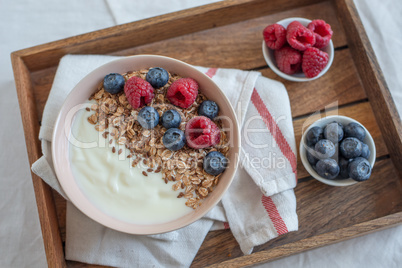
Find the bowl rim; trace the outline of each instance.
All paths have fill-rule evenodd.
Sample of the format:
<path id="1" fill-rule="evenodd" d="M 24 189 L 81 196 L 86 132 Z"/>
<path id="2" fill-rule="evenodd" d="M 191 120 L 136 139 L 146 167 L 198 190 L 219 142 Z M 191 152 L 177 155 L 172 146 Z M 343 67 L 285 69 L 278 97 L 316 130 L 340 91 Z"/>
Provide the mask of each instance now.
<path id="1" fill-rule="evenodd" d="M 128 56 L 110 61 L 96 68 L 83 77 L 74 87 L 65 99 L 57 116 L 52 135 L 51 153 L 55 172 L 57 179 L 68 198 L 79 210 L 93 220 L 109 228 L 126 233 L 140 235 L 148 235 L 165 233 L 182 228 L 200 219 L 217 205 L 227 191 L 232 182 L 239 163 L 238 155 L 240 151 L 240 130 L 239 125 L 235 111 L 227 97 L 215 82 L 208 76 L 191 65 L 176 59 L 164 56 L 156 55 L 142 54 L 140 55 Z M 215 195 L 208 197 L 213 198 L 211 202 L 208 206 L 204 205 L 189 213 L 175 220 L 158 224 L 141 224 L 129 223 L 118 219 L 108 215 L 93 204 L 85 195 L 80 188 L 72 175 L 69 161 L 63 164 L 68 167 L 63 167 L 59 164 L 61 158 L 58 153 L 60 149 L 59 143 L 68 141 L 66 125 L 71 127 L 75 118 L 68 124 L 64 121 L 66 118 L 66 106 L 71 105 L 72 96 L 88 81 L 99 75 L 103 70 L 115 65 L 134 61 L 138 60 L 151 60 L 171 63 L 175 67 L 179 66 L 187 70 L 197 73 L 197 77 L 202 77 L 203 81 L 218 90 L 218 94 L 227 108 L 229 118 L 235 121 L 233 124 L 233 142 L 231 146 L 233 159 L 228 163 L 233 162 L 231 170 L 227 176 L 225 184 L 222 182 L 217 186 L 222 185 L 220 191 L 214 191 Z M 173 227 L 168 224 L 183 218 L 187 219 Z M 71 174 L 62 174 L 67 169 Z M 201 212 L 197 214 L 197 210 L 202 208 Z M 82 102 L 74 105 L 83 105 Z M 99 85 L 99 80 L 95 82 Z M 69 156 L 67 152 L 67 158 L 69 160 Z"/>
<path id="2" fill-rule="evenodd" d="M 335 186 L 350 186 L 359 182 L 350 178 L 341 180 L 332 180 L 326 179 L 320 176 L 312 167 L 308 161 L 306 155 L 305 135 L 311 128 L 316 126 L 320 123 L 324 123 L 324 121 L 331 121 L 334 119 L 342 119 L 349 122 L 349 123 L 353 122 L 357 123 L 363 127 L 366 133 L 366 138 L 371 144 L 367 144 L 371 150 L 369 160 L 368 160 L 372 169 L 375 163 L 376 157 L 376 149 L 374 140 L 371 135 L 369 131 L 365 128 L 363 124 L 352 118 L 346 116 L 340 115 L 331 115 L 329 116 L 323 117 L 313 122 L 303 133 L 300 142 L 299 150 L 301 162 L 306 170 L 312 177 L 321 182 L 328 185 Z"/>
<path id="3" fill-rule="evenodd" d="M 312 78 L 308 78 L 301 72 L 302 77 L 298 77 L 293 75 L 289 75 L 284 73 L 277 68 L 276 64 L 274 64 L 271 54 L 272 50 L 268 48 L 266 44 L 264 38 L 262 41 L 262 50 L 265 61 L 272 70 L 275 73 L 279 76 L 287 80 L 295 82 L 306 82 L 311 81 L 317 79 L 325 74 L 329 69 L 333 62 L 335 52 L 332 40 L 331 38 L 330 42 L 327 47 L 329 51 L 328 53 L 329 59 L 328 63 L 325 67 L 317 76 Z M 281 25 L 285 24 L 287 26 L 288 22 L 291 22 L 296 20 L 302 23 L 308 24 L 313 21 L 305 18 L 295 17 L 290 18 L 283 19 L 275 23 Z"/>

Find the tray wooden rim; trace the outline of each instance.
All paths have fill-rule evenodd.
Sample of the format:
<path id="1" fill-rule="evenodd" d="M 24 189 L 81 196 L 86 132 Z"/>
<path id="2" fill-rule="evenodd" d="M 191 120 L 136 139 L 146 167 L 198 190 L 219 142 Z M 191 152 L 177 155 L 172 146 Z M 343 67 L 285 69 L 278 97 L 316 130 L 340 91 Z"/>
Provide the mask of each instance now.
<path id="1" fill-rule="evenodd" d="M 301 240 L 276 247 L 266 251 L 262 251 L 236 258 L 216 264 L 207 267 L 218 267 L 222 268 L 227 267 L 241 267 L 277 260 L 292 255 L 324 246 L 333 244 L 353 238 L 359 237 L 368 234 L 381 230 L 393 227 L 401 224 L 402 212 L 397 213 L 378 218 L 370 221 L 364 222 L 334 231 Z"/>
<path id="2" fill-rule="evenodd" d="M 93 43 L 99 40 L 104 40 L 112 41 L 121 38 L 122 34 L 133 31 L 145 32 L 150 25 L 165 25 L 172 22 L 177 23 L 192 21 L 205 17 L 211 18 L 209 22 L 201 23 L 196 27 L 175 35 L 182 35 L 218 26 L 234 23 L 236 19 L 230 19 L 226 21 L 214 20 L 220 13 L 235 14 L 239 10 L 252 6 L 262 7 L 260 13 L 247 15 L 243 19 L 257 17 L 262 14 L 268 14 L 304 5 L 314 4 L 322 1 L 312 0 L 303 0 L 296 4 L 291 1 L 279 0 L 271 2 L 272 9 L 268 12 L 263 5 L 267 3 L 262 0 L 229 0 L 187 10 L 177 12 L 149 19 L 113 27 L 13 52 L 11 57 L 23 124 L 29 160 L 31 165 L 42 155 L 38 138 L 39 128 L 30 72 L 57 64 L 58 60 L 67 53 L 87 53 Z M 383 135 L 395 167 L 401 172 L 402 154 L 402 128 L 400 119 L 364 29 L 352 0 L 334 1 L 337 11 L 343 15 L 343 24 L 353 56 L 354 61 L 361 66 L 358 71 L 371 104 L 379 111 L 376 116 L 377 123 L 383 131 Z M 389 215 L 310 238 L 287 244 L 268 251 L 263 251 L 229 260 L 215 265 L 221 267 L 250 265 L 276 259 L 332 243 L 355 237 L 402 223 L 402 212 Z M 34 185 L 48 265 L 66 267 L 64 255 L 51 188 L 32 172 L 32 177 Z M 146 39 L 148 43 L 175 36 L 172 32 L 170 36 L 161 36 L 157 38 Z M 51 60 L 37 60 L 49 53 L 53 53 Z M 130 46 L 142 45 L 138 41 Z M 385 125 L 389 130 L 383 130 Z M 111 52 L 105 49 L 104 53 Z"/>

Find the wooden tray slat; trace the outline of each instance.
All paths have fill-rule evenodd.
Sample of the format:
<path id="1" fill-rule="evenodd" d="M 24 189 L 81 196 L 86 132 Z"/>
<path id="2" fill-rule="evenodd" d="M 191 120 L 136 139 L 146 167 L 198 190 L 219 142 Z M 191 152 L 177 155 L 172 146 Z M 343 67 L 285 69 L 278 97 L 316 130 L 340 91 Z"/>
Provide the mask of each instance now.
<path id="1" fill-rule="evenodd" d="M 39 125 L 37 119 L 36 107 L 33 92 L 29 71 L 22 59 L 13 54 L 12 61 L 16 84 L 19 103 L 21 108 L 21 115 L 23 123 L 24 132 L 28 154 L 28 159 L 31 166 L 41 155 L 41 151 L 38 137 L 39 135 Z M 63 250 L 58 225 L 54 202 L 52 196 L 52 189 L 39 177 L 31 172 L 38 210 L 44 244 L 48 265 L 55 265 L 63 267 L 65 266 Z"/>
<path id="2" fill-rule="evenodd" d="M 230 268 L 243 267 L 275 260 L 289 256 L 296 253 L 300 253 L 323 246 L 337 243 L 346 240 L 395 226 L 399 224 L 402 216 L 402 212 L 399 212 L 394 214 L 383 217 L 340 229 L 335 231 L 300 240 L 295 242 L 276 247 L 269 250 L 257 252 L 251 255 L 247 255 L 221 262 L 222 263 L 212 264 L 207 267 L 213 267 Z"/>
<path id="3" fill-rule="evenodd" d="M 395 213 L 402 215 L 402 200 L 396 204 L 395 199 L 402 195 L 402 186 L 398 179 L 398 175 L 390 159 L 385 159 L 377 162 L 373 174 L 374 179 L 364 184 L 357 184 L 347 187 L 334 187 L 325 185 L 311 178 L 301 181 L 295 190 L 298 203 L 297 210 L 299 221 L 299 230 L 279 237 L 255 248 L 252 255 L 259 254 L 271 256 L 269 252 L 273 251 L 279 254 L 278 249 L 288 248 L 289 251 L 282 252 L 286 257 L 286 252 L 293 254 L 297 246 L 297 253 L 310 249 L 310 245 L 304 245 L 299 242 L 308 239 L 315 247 L 328 243 L 327 239 L 333 239 L 331 232 L 339 233 L 340 238 L 347 233 L 341 230 L 352 226 L 358 226 L 362 223 L 371 221 Z M 239 247 L 229 230 L 209 232 L 194 261 L 193 267 L 203 267 L 228 260 L 233 259 L 230 263 L 236 267 L 235 262 L 240 261 L 244 258 L 250 261 L 247 265 L 251 264 L 254 258 L 243 257 Z M 370 226 L 372 231 L 377 226 Z M 344 199 L 338 199 L 340 195 Z"/>
<path id="4" fill-rule="evenodd" d="M 357 10 L 352 0 L 346 0 L 342 1 L 336 1 L 339 16 L 342 17 L 343 26 L 350 44 L 352 55 L 358 67 L 358 72 L 374 111 L 376 118 L 381 130 L 395 166 L 397 167 L 400 176 L 402 177 L 402 126 L 401 119 L 397 110 L 378 63 L 375 55 L 358 14 Z"/>
<path id="5" fill-rule="evenodd" d="M 182 60 L 191 64 L 212 67 L 223 67 L 243 69 L 254 69 L 266 66 L 261 50 L 262 30 L 268 24 L 290 16 L 300 16 L 310 18 L 320 17 L 330 22 L 336 33 L 334 37 L 334 45 L 339 48 L 346 47 L 346 38 L 338 21 L 331 2 L 323 2 L 310 6 L 306 6 L 282 12 L 277 14 L 269 15 L 232 24 L 161 41 L 147 45 L 143 45 L 126 50 L 114 52 L 109 54 L 123 56 L 137 54 L 158 54 Z M 347 103 L 366 98 L 365 94 L 357 79 L 357 72 L 351 59 L 348 50 L 336 51 L 333 65 L 339 65 L 343 67 L 347 75 L 341 74 L 341 69 L 332 67 L 327 74 L 320 79 L 309 83 L 294 83 L 281 79 L 268 68 L 260 70 L 266 76 L 284 82 L 293 103 L 292 107 L 293 117 L 312 112 L 328 102 L 329 98 L 339 97 L 339 104 Z M 51 67 L 31 73 L 33 83 L 38 114 L 40 119 L 57 68 Z M 307 96 L 301 99 L 301 95 L 312 86 L 315 91 L 319 89 L 318 95 L 322 97 L 319 102 Z M 227 32 L 231 33 L 229 37 L 222 38 Z M 326 91 L 330 91 L 331 95 L 321 94 Z M 294 106 L 299 103 L 304 104 L 308 98 L 306 105 Z"/>
<path id="6" fill-rule="evenodd" d="M 66 54 L 104 54 L 171 38 L 188 34 L 253 18 L 319 2 L 321 0 L 300 0 L 296 1 L 288 0 L 272 0 L 269 4 L 264 0 L 227 0 L 208 5 L 168 14 L 139 21 L 136 23 L 130 23 L 108 28 L 94 32 L 65 39 L 34 47 L 14 52 L 15 55 L 22 58 L 28 68 L 32 71 L 50 67 L 56 65 L 61 57 Z M 102 41 L 102 45 L 98 44 Z"/>
<path id="7" fill-rule="evenodd" d="M 168 56 L 179 59 L 194 65 L 225 68 L 252 69 L 266 65 L 265 60 L 261 57 L 262 45 L 262 30 L 269 24 L 274 23 L 282 19 L 294 16 L 303 17 L 311 19 L 317 18 L 321 18 L 329 22 L 335 33 L 332 39 L 335 47 L 343 47 L 347 45 L 346 38 L 343 32 L 342 27 L 337 18 L 336 13 L 331 2 L 322 2 L 316 4 L 288 10 L 281 12 L 264 16 L 242 21 L 224 26 L 205 30 L 140 46 L 133 46 L 133 48 L 112 53 L 114 55 L 155 54 Z"/>
<path id="8" fill-rule="evenodd" d="M 265 69 L 261 70 L 262 74 L 267 77 L 274 79 L 283 83 L 287 89 L 292 109 L 292 116 L 297 117 L 311 114 L 321 109 L 343 105 L 360 101 L 367 99 L 365 92 L 359 80 L 356 68 L 351 58 L 350 49 L 343 49 L 339 51 L 335 51 L 334 61 L 331 67 L 325 75 L 319 79 L 306 83 L 291 82 L 284 79 L 275 74 L 271 69 Z"/>

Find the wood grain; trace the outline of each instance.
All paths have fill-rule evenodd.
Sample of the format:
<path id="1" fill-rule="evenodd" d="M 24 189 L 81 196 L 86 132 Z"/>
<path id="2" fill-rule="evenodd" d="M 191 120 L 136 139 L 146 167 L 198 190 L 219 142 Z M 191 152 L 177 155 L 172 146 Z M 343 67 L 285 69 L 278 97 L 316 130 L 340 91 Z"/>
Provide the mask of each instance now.
<path id="1" fill-rule="evenodd" d="M 264 263 L 283 258 L 297 253 L 301 253 L 310 250 L 323 246 L 333 244 L 353 238 L 361 236 L 384 229 L 385 224 L 389 228 L 400 224 L 400 218 L 402 217 L 402 213 L 400 212 L 391 215 L 347 227 L 328 233 L 304 239 L 268 250 L 258 252 L 253 254 L 232 259 L 207 266 L 208 267 L 231 267 L 242 267 Z"/>
<path id="2" fill-rule="evenodd" d="M 329 1 L 302 7 L 274 14 L 267 15 L 260 17 L 202 31 L 189 34 L 123 50 L 112 54 L 117 55 L 155 54 L 168 56 L 196 65 L 225 68 L 250 69 L 266 66 L 266 62 L 262 56 L 262 32 L 265 27 L 282 19 L 294 16 L 309 18 L 309 19 L 320 18 L 324 19 L 330 23 L 336 33 L 333 38 L 334 47 L 342 47 L 346 45 L 346 39 L 340 24 L 337 19 L 333 6 Z"/>
<path id="3" fill-rule="evenodd" d="M 311 18 L 322 18 L 330 22 L 335 32 L 334 41 L 335 47 L 344 47 L 346 43 L 346 38 L 338 21 L 333 6 L 329 1 L 316 4 L 244 21 L 232 24 L 161 41 L 120 51 L 115 51 L 109 54 L 123 56 L 137 54 L 155 54 L 167 56 L 182 60 L 191 64 L 215 67 L 223 67 L 243 69 L 254 69 L 266 66 L 261 50 L 262 30 L 266 25 L 287 17 L 296 16 Z M 364 91 L 359 83 L 357 72 L 347 49 L 335 52 L 334 63 L 327 74 L 318 80 L 308 83 L 293 83 L 279 78 L 268 68 L 261 69 L 262 74 L 285 83 L 291 99 L 293 116 L 298 116 L 319 109 L 337 97 L 339 105 L 366 98 Z M 54 78 L 56 67 L 50 67 L 33 72 L 31 76 L 34 87 L 34 93 L 37 103 L 37 111 L 40 119 Z M 318 91 L 319 99 L 311 97 L 309 92 Z"/>
<path id="4" fill-rule="evenodd" d="M 297 83 L 285 80 L 275 74 L 272 70 L 267 67 L 258 70 L 265 76 L 279 81 L 283 83 L 287 89 L 291 105 L 293 117 L 309 114 L 321 109 L 355 102 L 363 100 L 367 98 L 360 82 L 358 74 L 354 64 L 351 58 L 350 52 L 347 48 L 335 52 L 334 62 L 328 72 L 322 78 L 306 83 Z M 54 67 L 35 72 L 31 74 L 33 86 L 34 96 L 37 105 L 38 121 L 42 117 L 42 113 L 55 75 L 56 68 Z M 254 68 L 257 68 L 260 63 L 257 59 Z M 242 58 L 238 55 L 237 59 L 241 61 Z"/>
<path id="5" fill-rule="evenodd" d="M 74 261 L 68 261 L 67 259 L 66 264 L 67 262 L 67 267 L 72 268 L 103 268 L 108 267 L 110 266 L 95 265 L 83 263 L 78 262 Z"/>
<path id="6" fill-rule="evenodd" d="M 260 253 L 270 257 L 272 252 L 281 255 L 279 249 L 288 248 L 283 254 L 287 255 L 296 250 L 300 252 L 309 249 L 312 244 L 319 246 L 329 243 L 328 239 L 335 242 L 332 232 L 339 234 L 340 242 L 343 235 L 347 235 L 347 238 L 351 238 L 348 233 L 357 231 L 352 227 L 345 234 L 343 229 L 381 218 L 394 213 L 399 213 L 399 217 L 392 219 L 401 221 L 402 200 L 398 196 L 402 196 L 402 185 L 397 173 L 390 159 L 377 161 L 376 167 L 373 171 L 373 176 L 370 180 L 347 187 L 336 187 L 325 185 L 314 179 L 305 180 L 299 183 L 295 190 L 297 202 L 297 210 L 299 221 L 299 230 L 279 237 L 255 248 L 251 257 L 244 257 L 248 262 L 241 265 L 250 265 L 256 261 L 253 255 Z M 192 267 L 203 267 L 228 260 L 233 259 L 229 264 L 234 264 L 242 254 L 238 245 L 230 231 L 223 230 L 209 233 L 194 260 Z M 371 230 L 376 229 L 378 225 L 365 225 Z M 299 244 L 307 238 L 310 244 Z"/>
<path id="7" fill-rule="evenodd" d="M 164 15 L 143 20 L 133 23 L 124 24 L 85 34 L 18 51 L 14 53 L 23 59 L 27 67 L 32 71 L 50 67 L 56 65 L 61 57 L 66 54 L 105 54 L 117 51 L 151 43 L 208 29 L 226 25 L 253 18 L 319 2 L 321 0 L 301 0 L 297 1 L 287 0 L 271 0 L 268 5 L 265 0 L 227 0 L 174 13 Z"/>
<path id="8" fill-rule="evenodd" d="M 230 231 L 215 231 L 208 234 L 193 263 L 192 267 L 203 267 L 220 263 L 225 267 L 243 266 L 274 259 L 360 235 L 402 222 L 401 175 L 396 172 L 402 169 L 395 159 L 399 159 L 394 147 L 390 150 L 390 140 L 400 137 L 400 120 L 394 116 L 392 103 L 381 110 L 382 105 L 390 99 L 386 87 L 374 57 L 354 8 L 350 0 L 335 1 L 340 20 L 353 25 L 352 29 L 346 29 L 348 40 L 335 14 L 335 4 L 327 1 L 305 0 L 300 1 L 280 0 L 265 1 L 261 0 L 230 0 L 133 23 L 118 26 L 14 52 L 12 58 L 29 158 L 31 164 L 41 156 L 38 138 L 39 124 L 59 60 L 65 53 L 126 55 L 146 53 L 170 56 L 197 65 L 260 70 L 263 75 L 283 82 L 288 90 L 294 121 L 296 141 L 299 142 L 303 127 L 311 114 L 329 107 L 328 114 L 339 113 L 359 120 L 370 131 L 376 143 L 378 158 L 370 181 L 347 187 L 330 187 L 310 178 L 299 161 L 298 170 L 299 183 L 295 190 L 300 224 L 298 232 L 286 234 L 255 248 L 256 253 L 244 257 Z M 294 83 L 282 80 L 267 67 L 261 53 L 261 31 L 266 25 L 287 17 L 321 18 L 331 23 L 335 33 L 333 40 L 336 47 L 335 60 L 329 72 L 321 78 L 309 83 Z M 65 266 L 62 243 L 65 239 L 66 202 L 39 178 L 33 175 L 35 192 L 49 267 Z M 101 267 L 68 261 L 68 267 Z M 386 122 L 391 124 L 391 130 L 383 130 Z M 372 77 L 365 81 L 367 74 Z M 334 109 L 336 105 L 340 107 L 338 111 Z"/>
<path id="9" fill-rule="evenodd" d="M 52 267 L 65 267 L 64 255 L 58 226 L 58 222 L 56 214 L 55 206 L 52 195 L 52 189 L 39 177 L 31 172 L 41 227 L 48 265 Z M 15 76 L 16 86 L 19 90 L 17 91 L 23 125 L 29 162 L 31 166 L 41 155 L 41 149 L 38 138 L 39 134 L 39 126 L 37 122 L 37 117 L 35 101 L 33 94 L 33 89 L 31 84 L 29 71 L 21 59 L 13 54 L 11 59 Z"/>
<path id="10" fill-rule="evenodd" d="M 368 97 L 375 113 L 376 118 L 384 137 L 385 142 L 391 155 L 394 164 L 400 172 L 402 178 L 402 125 L 400 117 L 386 83 L 369 40 L 366 34 L 363 26 L 361 22 L 356 8 L 352 0 L 344 0 L 342 1 L 335 1 L 339 17 L 342 21 L 350 46 L 352 56 L 358 67 L 358 71 Z"/>
<path id="11" fill-rule="evenodd" d="M 306 83 L 291 82 L 282 78 L 275 74 L 272 70 L 268 68 L 261 70 L 262 74 L 267 77 L 282 82 L 287 89 L 291 105 L 292 113 L 292 117 L 298 117 L 302 115 L 308 115 L 325 108 L 334 107 L 363 100 L 367 98 L 359 79 L 358 73 L 352 60 L 349 49 L 344 49 L 340 51 L 335 51 L 334 61 L 328 72 L 319 79 Z"/>

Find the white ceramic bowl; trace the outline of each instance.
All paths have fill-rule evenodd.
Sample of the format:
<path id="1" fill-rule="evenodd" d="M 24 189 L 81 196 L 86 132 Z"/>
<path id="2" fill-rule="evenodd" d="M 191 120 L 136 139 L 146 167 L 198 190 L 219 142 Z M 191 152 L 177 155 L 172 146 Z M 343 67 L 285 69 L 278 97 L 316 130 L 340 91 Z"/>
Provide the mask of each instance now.
<path id="1" fill-rule="evenodd" d="M 358 123 L 363 127 L 366 132 L 365 138 L 363 142 L 367 144 L 371 152 L 368 161 L 373 169 L 376 157 L 376 150 L 374 141 L 371 135 L 363 125 L 357 121 L 351 118 L 345 116 L 333 115 L 335 116 L 330 116 L 319 119 L 306 129 L 303 134 L 301 139 L 299 152 L 302 163 L 305 168 L 311 176 L 320 181 L 326 184 L 333 186 L 350 186 L 358 182 L 350 178 L 346 179 L 340 179 L 330 180 L 322 177 L 314 170 L 310 164 L 307 159 L 306 152 L 306 139 L 305 134 L 313 127 L 318 126 L 323 128 L 326 125 L 334 121 L 341 123 L 345 126 L 352 122 Z"/>
<path id="2" fill-rule="evenodd" d="M 213 207 L 219 202 L 231 183 L 237 167 L 238 160 L 237 156 L 240 148 L 240 135 L 235 113 L 229 101 L 220 89 L 209 77 L 192 66 L 183 62 L 168 57 L 149 55 L 138 55 L 115 60 L 104 65 L 96 69 L 83 78 L 74 88 L 65 101 L 58 116 L 53 135 L 52 150 L 52 157 L 57 177 L 63 189 L 72 203 L 80 210 L 89 217 L 107 227 L 123 232 L 142 235 L 149 234 L 156 234 L 176 230 L 194 222 L 203 216 Z M 202 205 L 188 214 L 176 220 L 160 224 L 142 225 L 125 222 L 108 215 L 96 207 L 86 196 L 79 187 L 72 173 L 69 155 L 69 143 L 68 138 L 73 120 L 72 118 L 67 117 L 70 110 L 78 105 L 85 103 L 106 75 L 110 73 L 123 73 L 133 70 L 138 70 L 156 66 L 164 68 L 170 72 L 178 74 L 183 77 L 191 77 L 197 81 L 203 94 L 208 98 L 217 102 L 220 108 L 220 114 L 228 117 L 231 121 L 231 125 L 227 122 L 223 122 L 225 129 L 231 127 L 232 131 L 228 132 L 228 136 L 231 146 L 228 157 L 229 161 L 228 167 L 222 175 L 218 184 L 214 190 L 204 201 Z"/>
<path id="3" fill-rule="evenodd" d="M 333 44 L 331 40 L 328 46 L 327 46 L 320 50 L 325 52 L 329 55 L 329 59 L 328 63 L 324 69 L 315 77 L 311 78 L 306 77 L 303 72 L 298 73 L 291 75 L 286 74 L 279 70 L 276 65 L 276 61 L 274 55 L 274 50 L 267 47 L 263 39 L 262 45 L 262 49 L 265 60 L 270 68 L 279 76 L 287 80 L 297 82 L 302 82 L 311 81 L 316 79 L 320 77 L 326 73 L 332 64 L 334 56 L 334 48 Z M 299 21 L 302 25 L 306 26 L 312 21 L 304 18 L 300 18 L 294 17 L 296 18 L 287 18 L 275 23 L 282 25 L 286 28 L 291 22 L 295 21 Z"/>

